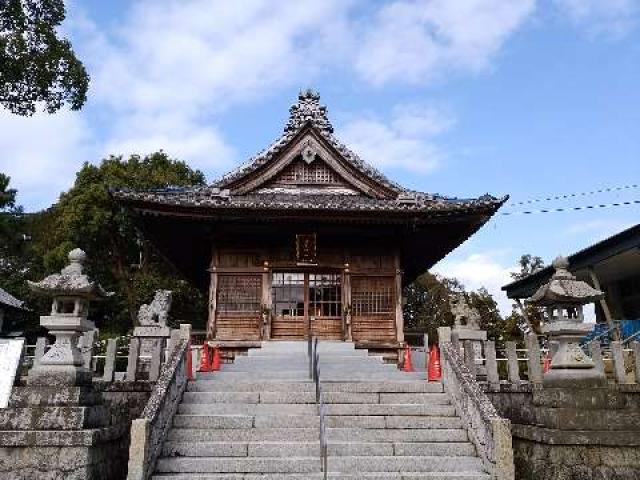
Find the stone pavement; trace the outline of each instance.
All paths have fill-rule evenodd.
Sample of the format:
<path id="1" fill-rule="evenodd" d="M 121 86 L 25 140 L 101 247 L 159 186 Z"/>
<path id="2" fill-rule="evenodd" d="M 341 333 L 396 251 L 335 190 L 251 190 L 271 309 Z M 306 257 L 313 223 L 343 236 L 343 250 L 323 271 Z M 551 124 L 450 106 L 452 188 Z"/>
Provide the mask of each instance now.
<path id="1" fill-rule="evenodd" d="M 307 342 L 265 342 L 260 350 L 252 350 L 247 357 L 237 357 L 234 364 L 224 365 L 221 373 L 201 374 L 188 386 L 153 475 L 153 480 L 258 480 L 296 480 L 320 478 L 319 418 L 314 385 L 308 378 Z M 320 342 L 321 375 L 324 401 L 327 405 L 327 423 L 329 479 L 389 479 L 472 480 L 489 479 L 441 383 L 426 383 L 423 373 L 408 374 L 382 362 L 381 357 L 369 356 L 366 350 L 356 350 L 350 342 Z"/>

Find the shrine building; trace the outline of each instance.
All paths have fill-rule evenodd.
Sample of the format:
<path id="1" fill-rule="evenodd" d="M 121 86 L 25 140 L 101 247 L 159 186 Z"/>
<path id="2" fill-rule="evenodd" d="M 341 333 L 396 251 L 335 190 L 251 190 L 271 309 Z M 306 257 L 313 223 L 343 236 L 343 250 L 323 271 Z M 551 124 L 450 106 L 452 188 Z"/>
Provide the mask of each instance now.
<path id="1" fill-rule="evenodd" d="M 224 344 L 249 347 L 262 340 L 304 339 L 310 334 L 325 339 L 352 341 L 358 346 L 380 351 L 397 349 L 403 342 L 402 288 L 413 281 L 479 229 L 505 201 L 488 195 L 473 199 L 458 199 L 409 190 L 391 181 L 337 139 L 317 92 L 303 91 L 291 109 L 283 134 L 267 149 L 207 187 L 168 188 L 150 191 L 116 190 L 112 195 L 132 212 L 145 235 L 172 264 L 197 286 L 209 292 L 207 338 Z"/>

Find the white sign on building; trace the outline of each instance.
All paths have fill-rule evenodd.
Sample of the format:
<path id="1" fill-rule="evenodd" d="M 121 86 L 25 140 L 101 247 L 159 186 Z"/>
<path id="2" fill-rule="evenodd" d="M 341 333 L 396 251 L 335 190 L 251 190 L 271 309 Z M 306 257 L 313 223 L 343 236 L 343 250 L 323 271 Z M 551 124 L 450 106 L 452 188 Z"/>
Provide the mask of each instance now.
<path id="1" fill-rule="evenodd" d="M 24 339 L 0 339 L 0 408 L 7 408 L 16 374 L 18 369 L 23 349 Z"/>

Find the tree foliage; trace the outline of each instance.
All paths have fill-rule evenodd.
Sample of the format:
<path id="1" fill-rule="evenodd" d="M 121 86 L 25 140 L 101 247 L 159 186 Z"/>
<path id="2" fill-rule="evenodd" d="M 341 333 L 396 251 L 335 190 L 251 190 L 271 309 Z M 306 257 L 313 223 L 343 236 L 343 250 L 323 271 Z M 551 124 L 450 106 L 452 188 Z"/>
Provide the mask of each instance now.
<path id="1" fill-rule="evenodd" d="M 103 160 L 99 165 L 85 164 L 77 174 L 73 187 L 60 196 L 59 202 L 41 214 L 34 237 L 37 253 L 43 260 L 44 268 L 49 272 L 59 270 L 67 263 L 66 255 L 73 248 L 78 247 L 88 252 L 90 273 L 116 295 L 99 307 L 97 318 L 103 331 L 125 332 L 135 324 L 138 306 L 151 300 L 156 289 L 162 288 L 174 291 L 172 316 L 196 323 L 204 318 L 205 301 L 202 295 L 179 276 L 155 251 L 136 228 L 130 215 L 117 204 L 109 193 L 110 188 L 117 187 L 139 189 L 161 188 L 170 186 L 205 185 L 203 172 L 191 170 L 184 162 L 171 159 L 161 151 L 143 158 L 134 155 L 126 159 L 113 156 Z"/>
<path id="2" fill-rule="evenodd" d="M 437 337 L 437 327 L 453 326 L 455 320 L 451 308 L 451 300 L 458 295 L 464 295 L 469 305 L 479 311 L 481 328 L 487 331 L 489 338 L 501 342 L 520 337 L 521 333 L 517 319 L 512 319 L 508 316 L 509 321 L 505 321 L 500 314 L 497 304 L 489 292 L 483 288 L 476 291 L 467 292 L 462 284 L 454 278 L 443 277 L 426 272 L 410 285 L 405 288 L 404 295 L 406 300 L 403 309 L 406 329 L 410 331 L 426 333 L 433 342 Z"/>
<path id="3" fill-rule="evenodd" d="M 530 254 L 523 254 L 519 260 L 520 272 L 513 272 L 509 275 L 515 280 L 518 280 L 526 277 L 546 267 L 542 258 L 538 256 L 534 256 Z"/>
<path id="4" fill-rule="evenodd" d="M 34 279 L 33 275 L 37 275 L 42 272 L 41 263 L 33 254 L 30 248 L 28 231 L 32 221 L 31 217 L 24 215 L 22 207 L 16 204 L 17 191 L 9 187 L 10 177 L 0 173 L 0 287 L 14 296 L 30 305 L 40 304 L 41 300 L 34 297 L 27 287 L 26 280 Z M 32 311 L 26 311 L 19 314 L 14 313 L 9 317 L 8 328 L 24 331 L 26 335 L 39 330 L 38 316 Z"/>
<path id="5" fill-rule="evenodd" d="M 70 42 L 65 38 L 59 38 L 57 29 L 64 20 L 66 14 L 63 0 L 1 0 L 0 5 L 0 103 L 11 112 L 20 115 L 32 115 L 41 102 L 48 113 L 57 112 L 64 104 L 69 104 L 74 111 L 80 109 L 85 102 L 89 81 L 89 77 L 82 63 L 76 57 Z"/>

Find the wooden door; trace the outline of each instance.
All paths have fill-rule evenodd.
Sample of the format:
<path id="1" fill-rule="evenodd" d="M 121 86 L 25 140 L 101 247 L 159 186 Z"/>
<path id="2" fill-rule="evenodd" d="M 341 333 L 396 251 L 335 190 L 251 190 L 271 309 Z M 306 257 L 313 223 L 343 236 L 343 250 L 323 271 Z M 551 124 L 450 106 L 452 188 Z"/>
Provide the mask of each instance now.
<path id="1" fill-rule="evenodd" d="M 271 339 L 304 339 L 308 337 L 310 327 L 312 335 L 325 339 L 341 340 L 343 336 L 341 275 L 332 273 L 273 272 L 272 285 L 273 313 L 271 329 Z"/>
<path id="2" fill-rule="evenodd" d="M 307 330 L 307 322 L 306 317 L 308 290 L 307 292 L 305 274 L 296 272 L 273 272 L 272 284 L 273 314 L 271 328 L 271 339 L 305 339 Z"/>
<path id="3" fill-rule="evenodd" d="M 310 273 L 308 277 L 309 305 L 308 309 L 312 334 L 322 339 L 339 340 L 343 340 L 342 299 L 342 295 L 341 274 L 333 273 Z"/>

